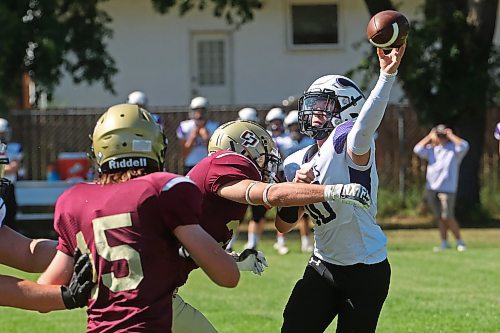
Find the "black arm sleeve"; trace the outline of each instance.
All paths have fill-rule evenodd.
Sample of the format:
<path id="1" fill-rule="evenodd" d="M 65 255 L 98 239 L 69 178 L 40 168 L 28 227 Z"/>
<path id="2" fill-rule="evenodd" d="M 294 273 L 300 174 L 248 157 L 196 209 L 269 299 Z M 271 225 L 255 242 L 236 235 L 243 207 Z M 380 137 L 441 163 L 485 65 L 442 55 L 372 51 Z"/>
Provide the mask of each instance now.
<path id="1" fill-rule="evenodd" d="M 278 207 L 277 212 L 277 214 L 284 222 L 292 224 L 298 221 L 298 211 L 299 207 Z"/>

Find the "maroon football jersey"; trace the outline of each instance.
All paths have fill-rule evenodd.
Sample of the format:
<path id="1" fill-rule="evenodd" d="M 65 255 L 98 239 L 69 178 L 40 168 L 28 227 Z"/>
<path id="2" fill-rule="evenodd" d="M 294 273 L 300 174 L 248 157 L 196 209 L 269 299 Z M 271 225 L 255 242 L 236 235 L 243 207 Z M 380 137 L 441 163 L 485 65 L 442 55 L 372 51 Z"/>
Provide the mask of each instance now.
<path id="1" fill-rule="evenodd" d="M 198 223 L 201 212 L 201 194 L 197 186 L 185 177 L 163 172 L 158 172 L 122 183 L 105 185 L 89 184 L 77 184 L 63 193 L 57 202 L 55 213 L 55 228 L 59 236 L 58 250 L 72 256 L 77 243 L 82 248 L 82 240 L 91 252 L 97 275 L 97 289 L 88 303 L 88 332 L 170 332 L 172 316 L 172 294 L 176 286 L 186 279 L 183 259 L 178 254 L 179 243 L 172 232 L 178 226 Z"/>
<path id="2" fill-rule="evenodd" d="M 244 216 L 248 205 L 228 200 L 217 195 L 217 191 L 221 186 L 233 181 L 248 179 L 259 181 L 262 179 L 259 171 L 250 159 L 240 154 L 228 151 L 220 151 L 205 158 L 200 162 L 186 175 L 197 184 L 201 191 L 203 196 L 202 203 L 202 215 L 200 219 L 200 225 L 218 242 L 225 246 L 232 237 L 232 232 L 228 229 L 227 224 L 232 221 L 240 221 Z"/>

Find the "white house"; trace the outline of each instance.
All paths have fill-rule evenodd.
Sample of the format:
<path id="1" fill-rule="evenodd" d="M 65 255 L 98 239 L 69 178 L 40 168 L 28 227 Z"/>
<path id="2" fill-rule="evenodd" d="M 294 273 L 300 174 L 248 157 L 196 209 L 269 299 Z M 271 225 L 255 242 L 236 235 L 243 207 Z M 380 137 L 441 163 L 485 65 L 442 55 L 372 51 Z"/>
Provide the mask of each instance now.
<path id="1" fill-rule="evenodd" d="M 109 42 L 109 51 L 116 61 L 119 71 L 114 80 L 117 96 L 104 91 L 100 84 L 89 85 L 85 84 L 75 85 L 66 77 L 57 88 L 54 95 L 52 106 L 101 107 L 125 101 L 127 94 L 134 90 L 143 90 L 148 96 L 151 106 L 185 106 L 195 94 L 206 96 L 212 104 L 278 104 L 288 96 L 301 94 L 314 79 L 322 75 L 334 73 L 342 74 L 357 65 L 363 57 L 363 53 L 371 47 L 366 38 L 366 25 L 370 16 L 363 0 L 265 0 L 263 8 L 255 13 L 254 20 L 236 29 L 228 25 L 224 19 L 214 17 L 210 6 L 202 12 L 195 9 L 180 18 L 177 8 L 173 8 L 168 15 L 161 15 L 153 10 L 151 0 L 110 0 L 100 5 L 113 19 L 111 27 L 114 31 L 114 37 Z M 421 0 L 403 0 L 399 9 L 411 19 L 417 15 L 416 9 Z M 393 102 L 397 102 L 402 96 L 397 88 L 392 95 Z M 496 40 L 500 39 L 499 28 L 497 24 Z M 361 48 L 353 47 L 357 42 Z"/>

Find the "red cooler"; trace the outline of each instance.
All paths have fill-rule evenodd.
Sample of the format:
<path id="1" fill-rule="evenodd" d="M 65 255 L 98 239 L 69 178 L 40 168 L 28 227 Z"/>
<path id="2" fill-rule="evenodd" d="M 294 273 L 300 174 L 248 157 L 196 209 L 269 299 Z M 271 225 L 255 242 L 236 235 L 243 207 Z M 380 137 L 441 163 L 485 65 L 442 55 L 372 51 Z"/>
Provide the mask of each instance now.
<path id="1" fill-rule="evenodd" d="M 58 171 L 61 180 L 85 180 L 90 167 L 90 162 L 85 152 L 62 152 L 58 154 L 57 167 Z"/>

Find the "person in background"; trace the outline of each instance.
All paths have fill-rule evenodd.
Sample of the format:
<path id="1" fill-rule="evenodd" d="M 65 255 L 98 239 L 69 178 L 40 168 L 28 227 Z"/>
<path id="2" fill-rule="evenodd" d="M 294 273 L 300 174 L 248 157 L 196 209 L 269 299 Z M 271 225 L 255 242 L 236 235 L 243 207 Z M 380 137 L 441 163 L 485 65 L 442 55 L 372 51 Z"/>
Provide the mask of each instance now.
<path id="1" fill-rule="evenodd" d="M 289 136 L 285 132 L 284 120 L 286 115 L 282 109 L 278 107 L 270 109 L 266 115 L 265 121 L 267 129 L 270 134 L 275 142 L 282 159 L 286 158 L 286 151 L 288 151 L 292 145 L 292 142 Z M 273 247 L 280 255 L 284 255 L 288 253 L 289 249 L 286 245 L 285 238 L 284 234 L 278 231 L 276 233 L 276 241 L 273 245 Z M 278 178 L 281 182 L 284 178 L 283 175 L 283 171 L 281 168 L 279 171 Z"/>
<path id="2" fill-rule="evenodd" d="M 174 291 L 181 281 L 186 279 L 183 268 L 185 259 L 179 256 L 179 245 L 183 246 L 197 263 L 216 284 L 227 287 L 236 287 L 240 276 L 235 262 L 199 224 L 202 206 L 202 195 L 198 187 L 188 178 L 163 171 L 166 144 L 160 128 L 148 111 L 132 104 L 120 104 L 111 107 L 98 119 L 91 137 L 92 143 L 91 150 L 99 171 L 95 183 L 79 183 L 64 192 L 56 202 L 54 226 L 59 238 L 56 255 L 48 268 L 39 279 L 39 283 L 48 284 L 66 283 L 69 279 L 68 269 L 74 263 L 69 251 L 77 246 L 85 253 L 90 253 L 96 274 L 97 286 L 89 300 L 87 332 L 131 332 L 166 333 L 171 332 L 172 318 L 172 299 Z"/>
<path id="3" fill-rule="evenodd" d="M 129 104 L 133 104 L 137 105 L 141 108 L 146 109 L 148 108 L 148 99 L 145 93 L 141 91 L 134 91 L 128 95 L 127 102 Z M 156 113 L 151 113 L 155 122 L 159 125 L 162 132 L 163 134 L 164 132 L 164 125 L 163 120 L 160 114 Z"/>
<path id="4" fill-rule="evenodd" d="M 497 140 L 499 141 L 499 146 L 498 144 L 499 150 L 499 155 L 500 153 L 500 122 L 498 122 L 495 129 L 494 136 L 496 139 Z"/>
<path id="5" fill-rule="evenodd" d="M 61 181 L 60 176 L 57 169 L 57 165 L 56 162 L 51 162 L 47 164 L 47 181 L 52 182 Z"/>
<path id="6" fill-rule="evenodd" d="M 129 94 L 127 99 L 127 103 L 131 104 L 135 104 L 142 108 L 147 108 L 148 104 L 148 99 L 145 93 L 141 91 L 134 91 Z"/>
<path id="7" fill-rule="evenodd" d="M 69 269 L 71 277 L 67 286 L 55 285 L 40 285 L 30 281 L 0 274 L 0 306 L 16 307 L 21 309 L 45 312 L 56 310 L 71 309 L 85 306 L 93 286 L 92 279 L 92 273 L 89 256 L 75 252 L 75 266 Z M 0 263 L 24 271 L 34 273 L 41 273 L 46 269 L 56 252 L 56 241 L 44 239 L 30 239 L 18 233 L 4 224 L 9 208 L 5 204 L 3 200 L 5 189 L 9 181 L 3 178 L 3 170 L 9 162 L 5 154 L 6 147 L 4 143 L 0 143 L 0 176 L 2 180 L 0 184 Z"/>
<path id="8" fill-rule="evenodd" d="M 466 251 L 467 247 L 461 237 L 460 228 L 454 214 L 457 188 L 458 184 L 459 170 L 461 162 L 469 150 L 469 145 L 467 141 L 459 137 L 453 133 L 452 129 L 441 124 L 431 129 L 428 135 L 419 141 L 414 148 L 414 153 L 428 162 L 426 174 L 426 200 L 438 222 L 441 243 L 440 247 L 435 247 L 434 251 L 442 251 L 450 248 L 448 240 L 448 231 L 451 231 L 456 240 L 456 249 L 461 252 Z"/>
<path id="9" fill-rule="evenodd" d="M 300 127 L 298 119 L 298 110 L 291 110 L 284 119 L 284 123 L 287 129 L 287 133 L 292 143 L 285 153 L 286 157 L 297 151 L 301 149 L 314 144 L 316 142 L 312 138 L 300 132 Z M 298 223 L 299 230 L 301 238 L 301 251 L 305 253 L 309 253 L 313 251 L 313 247 L 310 243 L 310 222 L 309 215 L 305 213 L 301 218 Z"/>
<path id="10" fill-rule="evenodd" d="M 15 193 L 15 183 L 16 181 L 24 178 L 24 168 L 22 164 L 23 158 L 24 156 L 23 147 L 21 143 L 11 141 L 12 131 L 10 124 L 6 119 L 0 117 L 0 141 L 8 146 L 5 153 L 10 163 L 4 166 L 4 176 L 2 177 L 9 181 L 8 185 L 4 188 L 5 192 L 3 198 L 7 207 L 7 215 L 5 219 L 5 224 L 15 230 L 18 229 L 15 217 L 17 212 L 17 203 Z"/>
<path id="11" fill-rule="evenodd" d="M 201 160 L 208 155 L 207 146 L 208 140 L 219 124 L 216 122 L 207 119 L 208 100 L 204 97 L 199 96 L 192 99 L 190 105 L 189 120 L 182 121 L 177 128 L 176 133 L 180 143 L 181 153 L 184 160 L 184 174 L 186 174 Z"/>
<path id="12" fill-rule="evenodd" d="M 245 107 L 238 111 L 238 120 L 243 120 L 252 121 L 259 124 L 260 120 L 256 109 L 249 107 Z"/>

